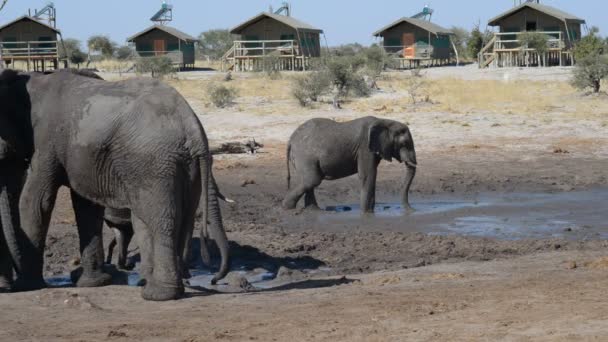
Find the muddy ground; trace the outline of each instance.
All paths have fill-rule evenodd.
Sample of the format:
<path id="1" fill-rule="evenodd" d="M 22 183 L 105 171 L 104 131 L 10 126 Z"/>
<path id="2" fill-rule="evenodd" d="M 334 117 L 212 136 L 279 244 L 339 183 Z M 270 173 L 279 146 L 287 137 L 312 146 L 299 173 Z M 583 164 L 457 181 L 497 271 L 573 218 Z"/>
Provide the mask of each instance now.
<path id="1" fill-rule="evenodd" d="M 419 216 L 402 215 L 361 219 L 343 218 L 342 214 L 303 210 L 285 211 L 279 207 L 285 191 L 285 142 L 291 131 L 308 117 L 323 116 L 344 120 L 370 113 L 322 110 L 293 113 L 279 118 L 226 111 L 207 113 L 194 102 L 194 106 L 214 143 L 253 137 L 266 144 L 258 155 L 219 156 L 214 164 L 215 174 L 223 192 L 238 203 L 223 206 L 224 219 L 232 245 L 234 272 L 220 288 L 192 286 L 185 300 L 167 303 L 151 303 L 141 300 L 138 287 L 114 286 L 98 289 L 57 288 L 21 294 L 0 294 L 0 318 L 0 340 L 98 340 L 199 341 L 222 340 L 294 341 L 495 340 L 605 340 L 608 336 L 606 287 L 608 283 L 608 242 L 602 233 L 608 233 L 608 220 L 588 223 L 576 213 L 582 208 L 563 206 L 556 209 L 571 218 L 551 232 L 535 238 L 499 238 L 493 234 L 461 234 L 433 229 L 455 218 L 454 211 L 446 210 Z M 419 112 L 392 117 L 409 122 L 417 145 L 419 168 L 410 200 L 415 208 L 439 200 L 477 203 L 478 198 L 567 194 L 608 189 L 608 135 L 601 117 L 580 118 L 557 113 L 529 116 L 476 113 L 461 115 Z M 78 265 L 78 241 L 67 192 L 61 191 L 49 232 L 45 271 L 47 277 L 65 274 Z M 321 206 L 357 204 L 359 195 L 358 178 L 323 183 L 316 193 Z M 379 172 L 377 202 L 397 203 L 405 170 L 402 165 L 382 163 Z M 502 206 L 483 207 L 483 214 L 502 218 Z M 457 210 L 459 216 L 478 215 L 480 208 L 468 206 Z M 528 214 L 526 207 L 510 214 L 509 218 Z M 137 245 L 131 246 L 131 256 L 137 258 Z M 252 279 L 261 274 L 267 275 L 257 284 Z M 245 274 L 252 284 L 245 281 L 239 274 Z M 576 121 L 576 129 L 565 132 Z M 529 211 L 547 209 L 540 205 Z"/>

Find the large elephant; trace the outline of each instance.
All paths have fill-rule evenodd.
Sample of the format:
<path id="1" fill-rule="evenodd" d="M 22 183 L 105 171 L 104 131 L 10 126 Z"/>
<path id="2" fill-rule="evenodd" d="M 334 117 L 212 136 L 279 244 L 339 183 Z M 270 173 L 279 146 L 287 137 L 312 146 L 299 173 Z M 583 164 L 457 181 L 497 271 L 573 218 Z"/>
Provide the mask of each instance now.
<path id="1" fill-rule="evenodd" d="M 405 164 L 407 170 L 402 198 L 403 205 L 409 209 L 409 190 L 415 175 L 417 164 L 414 142 L 410 130 L 406 125 L 396 121 L 376 118 L 371 116 L 341 123 L 328 119 L 318 118 L 309 120 L 297 128 L 290 138 L 287 147 L 287 181 L 289 190 L 283 202 L 283 207 L 287 209 L 295 208 L 300 198 L 305 195 L 305 207 L 318 207 L 314 190 L 323 180 L 333 180 L 343 178 L 358 173 L 362 186 L 360 202 L 363 212 L 373 212 L 375 204 L 375 194 L 377 167 L 382 159 L 392 162 L 393 158 Z M 291 172 L 289 167 L 293 164 L 300 181 L 292 189 L 290 186 Z"/>
<path id="2" fill-rule="evenodd" d="M 201 198 L 203 211 L 203 227 L 209 222 L 217 228 L 216 239 L 222 254 L 221 275 L 228 271 L 228 245 L 214 188 L 209 186 L 210 172 L 210 153 L 205 131 L 190 106 L 174 89 L 155 80 L 135 79 L 118 82 L 107 82 L 65 71 L 48 75 L 15 73 L 7 70 L 0 77 L 1 117 L 8 122 L 10 129 L 0 131 L 0 138 L 5 141 L 16 141 L 14 149 L 26 151 L 23 157 L 17 153 L 30 168 L 18 203 L 12 187 L 5 180 L 0 195 L 0 211 L 5 238 L 18 277 L 13 286 L 16 290 L 31 290 L 46 286 L 42 276 L 44 248 L 50 218 L 58 189 L 62 185 L 70 188 L 78 228 L 83 271 L 76 281 L 77 286 L 100 286 L 110 283 L 112 277 L 103 270 L 102 228 L 104 208 L 129 208 L 142 256 L 141 276 L 147 280 L 141 295 L 148 300 L 168 300 L 180 297 L 184 291 L 179 268 L 186 241 L 194 223 L 196 209 Z M 10 134 L 18 134 L 15 140 Z"/>

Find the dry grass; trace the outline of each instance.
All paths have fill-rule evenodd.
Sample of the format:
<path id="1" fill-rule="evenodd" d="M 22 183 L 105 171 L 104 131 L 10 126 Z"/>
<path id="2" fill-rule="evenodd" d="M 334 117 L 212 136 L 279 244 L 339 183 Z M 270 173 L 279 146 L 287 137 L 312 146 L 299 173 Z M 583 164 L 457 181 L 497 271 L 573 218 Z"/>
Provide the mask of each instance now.
<path id="1" fill-rule="evenodd" d="M 590 114 L 605 112 L 607 107 L 605 99 L 599 97 L 583 96 L 566 82 L 514 81 L 508 82 L 492 80 L 480 80 L 474 81 L 454 79 L 425 80 L 422 88 L 417 91 L 418 104 L 414 105 L 411 96 L 407 93 L 411 87 L 411 82 L 408 78 L 400 77 L 394 77 L 379 81 L 380 88 L 388 92 L 383 96 L 375 96 L 370 98 L 353 101 L 350 105 L 353 110 L 362 111 L 388 113 L 404 111 L 419 110 L 464 114 L 468 113 L 485 112 L 511 114 L 537 114 L 559 112 L 569 113 Z"/>

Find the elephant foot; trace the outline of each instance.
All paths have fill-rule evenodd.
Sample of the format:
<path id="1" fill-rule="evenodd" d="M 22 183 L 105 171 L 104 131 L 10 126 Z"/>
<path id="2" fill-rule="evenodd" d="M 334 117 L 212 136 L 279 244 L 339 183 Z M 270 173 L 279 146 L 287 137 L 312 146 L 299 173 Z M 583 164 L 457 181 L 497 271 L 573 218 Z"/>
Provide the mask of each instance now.
<path id="1" fill-rule="evenodd" d="M 46 283 L 42 277 L 18 277 L 13 284 L 11 290 L 14 292 L 23 292 L 39 290 L 47 287 Z"/>
<path id="2" fill-rule="evenodd" d="M 180 286 L 162 286 L 153 281 L 147 281 L 142 290 L 142 298 L 146 300 L 153 301 L 165 301 L 178 299 L 184 296 L 185 290 L 183 284 L 178 285 Z"/>
<path id="3" fill-rule="evenodd" d="M 112 275 L 101 271 L 91 272 L 83 272 L 83 268 L 79 268 L 71 272 L 71 278 L 73 283 L 78 287 L 98 287 L 110 285 L 112 284 Z"/>

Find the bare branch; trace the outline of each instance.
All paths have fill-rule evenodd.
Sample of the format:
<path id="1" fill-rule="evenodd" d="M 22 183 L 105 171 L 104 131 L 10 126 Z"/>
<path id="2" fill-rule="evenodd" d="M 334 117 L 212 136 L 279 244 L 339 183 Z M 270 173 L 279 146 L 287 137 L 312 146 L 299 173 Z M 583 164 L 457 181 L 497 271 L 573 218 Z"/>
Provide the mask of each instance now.
<path id="1" fill-rule="evenodd" d="M 8 1 L 9 0 L 2 0 L 2 4 L 0 6 L 0 11 L 4 8 Z"/>

